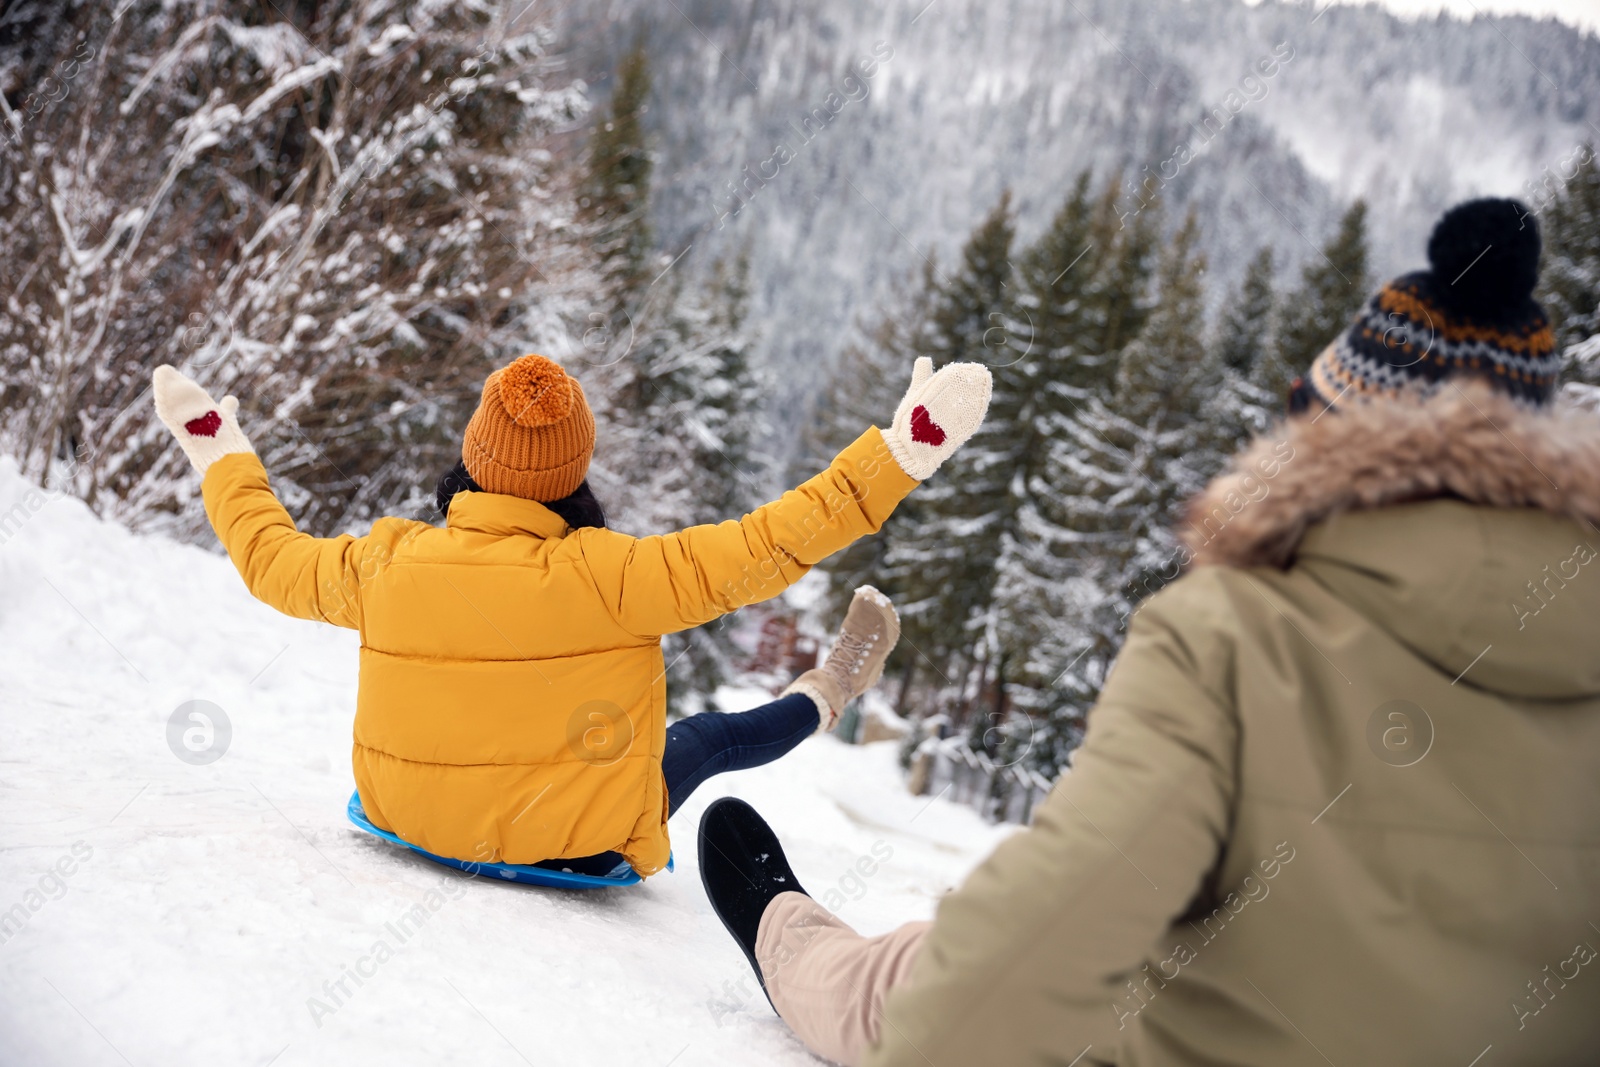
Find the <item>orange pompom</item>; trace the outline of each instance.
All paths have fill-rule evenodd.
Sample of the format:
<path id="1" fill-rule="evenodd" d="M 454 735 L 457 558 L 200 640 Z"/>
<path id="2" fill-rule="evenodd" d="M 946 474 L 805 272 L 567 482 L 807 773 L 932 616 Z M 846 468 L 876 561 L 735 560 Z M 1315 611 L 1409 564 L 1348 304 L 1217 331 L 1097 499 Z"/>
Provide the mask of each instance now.
<path id="1" fill-rule="evenodd" d="M 516 360 L 499 373 L 500 400 L 515 423 L 523 427 L 534 428 L 551 424 L 566 418 L 572 407 L 573 393 L 571 380 L 561 366 L 546 357 L 530 353 Z"/>

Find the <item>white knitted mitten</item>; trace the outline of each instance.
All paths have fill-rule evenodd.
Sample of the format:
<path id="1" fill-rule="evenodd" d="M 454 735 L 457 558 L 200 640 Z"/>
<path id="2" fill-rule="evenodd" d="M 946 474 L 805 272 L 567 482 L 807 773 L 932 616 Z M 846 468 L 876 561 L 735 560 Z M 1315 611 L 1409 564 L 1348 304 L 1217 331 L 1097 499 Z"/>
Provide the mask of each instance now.
<path id="1" fill-rule="evenodd" d="M 238 402 L 231 394 L 217 404 L 202 387 L 170 366 L 163 365 L 155 369 L 153 377 L 153 396 L 157 415 L 177 439 L 191 463 L 203 477 L 211 464 L 226 454 L 253 453 L 253 448 L 239 426 L 236 415 Z"/>
<path id="2" fill-rule="evenodd" d="M 951 364 L 934 373 L 931 358 L 921 357 L 915 361 L 911 385 L 898 407 L 891 427 L 884 437 L 889 450 L 906 474 L 920 481 L 930 476 L 958 447 L 969 439 L 983 421 L 992 391 L 992 377 L 988 368 L 976 363 L 964 362 Z"/>

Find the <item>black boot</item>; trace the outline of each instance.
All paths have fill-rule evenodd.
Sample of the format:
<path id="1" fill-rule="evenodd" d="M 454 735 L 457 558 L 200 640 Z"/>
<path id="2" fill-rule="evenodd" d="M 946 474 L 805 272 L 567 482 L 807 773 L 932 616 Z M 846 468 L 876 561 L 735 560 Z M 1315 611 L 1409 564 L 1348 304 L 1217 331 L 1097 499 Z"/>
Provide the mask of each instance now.
<path id="1" fill-rule="evenodd" d="M 755 950 L 758 931 L 763 912 L 774 897 L 783 892 L 805 892 L 795 876 L 773 831 L 757 812 L 744 801 L 723 797 L 708 806 L 699 828 L 699 863 L 702 882 L 712 907 L 745 954 L 764 990 L 765 983 Z"/>

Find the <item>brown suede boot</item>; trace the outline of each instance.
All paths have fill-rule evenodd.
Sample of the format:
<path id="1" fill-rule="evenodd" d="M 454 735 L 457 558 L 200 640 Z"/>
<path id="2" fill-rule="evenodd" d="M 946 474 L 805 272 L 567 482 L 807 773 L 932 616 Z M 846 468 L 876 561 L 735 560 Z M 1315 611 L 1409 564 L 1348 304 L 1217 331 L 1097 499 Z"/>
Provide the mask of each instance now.
<path id="1" fill-rule="evenodd" d="M 886 659 L 896 644 L 900 633 L 899 621 L 893 605 L 885 595 L 869 584 L 858 587 L 835 642 L 823 664 L 802 674 L 781 694 L 805 693 L 817 703 L 819 710 L 819 729 L 833 730 L 846 705 L 875 684 L 881 677 Z"/>

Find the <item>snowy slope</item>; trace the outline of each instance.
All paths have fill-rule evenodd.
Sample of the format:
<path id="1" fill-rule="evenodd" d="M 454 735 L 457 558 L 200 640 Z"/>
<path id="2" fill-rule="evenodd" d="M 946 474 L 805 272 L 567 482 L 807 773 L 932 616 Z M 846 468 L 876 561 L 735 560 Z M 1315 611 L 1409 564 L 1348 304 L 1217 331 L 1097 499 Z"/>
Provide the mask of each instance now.
<path id="1" fill-rule="evenodd" d="M 706 805 L 719 794 L 742 795 L 770 818 L 814 895 L 835 887 L 851 899 L 840 913 L 872 934 L 932 913 L 935 903 L 1008 831 L 985 825 L 966 809 L 905 794 L 889 743 L 858 749 L 819 737 L 771 767 L 712 781 L 673 820 L 678 870 L 632 888 L 575 895 L 461 878 L 356 832 L 344 820 L 356 675 L 355 634 L 284 618 L 251 599 L 224 557 L 99 522 L 78 502 L 33 490 L 0 458 L 0 920 L 12 919 L 0 934 L 0 1065 L 348 1064 L 794 1064 L 815 1062 L 775 1018 L 699 889 L 693 831 Z M 167 745 L 167 719 L 182 702 L 204 698 L 224 708 L 234 731 L 225 755 L 206 766 L 183 763 Z M 876 845 L 893 853 L 869 878 L 853 872 Z"/>

